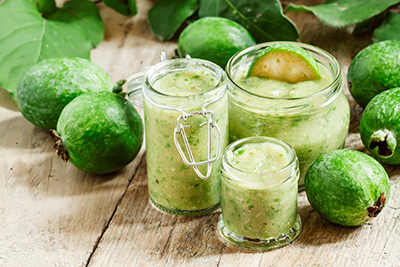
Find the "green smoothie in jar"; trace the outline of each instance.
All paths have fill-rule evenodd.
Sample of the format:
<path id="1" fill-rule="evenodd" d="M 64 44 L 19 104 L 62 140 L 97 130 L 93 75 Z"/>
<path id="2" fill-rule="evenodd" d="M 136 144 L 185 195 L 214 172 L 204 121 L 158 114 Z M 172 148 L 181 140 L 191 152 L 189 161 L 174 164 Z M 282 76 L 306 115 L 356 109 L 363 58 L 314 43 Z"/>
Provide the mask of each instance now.
<path id="1" fill-rule="evenodd" d="M 226 82 L 224 71 L 211 62 L 193 59 L 180 59 L 160 63 L 147 72 L 143 88 L 146 137 L 146 146 L 147 168 L 149 195 L 151 202 L 158 208 L 169 213 L 184 215 L 193 215 L 210 212 L 220 206 L 220 181 L 219 177 L 221 157 L 217 156 L 218 150 L 222 151 L 228 145 L 228 124 Z M 211 158 L 217 159 L 209 164 L 201 164 L 197 166 L 199 173 L 205 176 L 209 172 L 209 177 L 198 176 L 193 167 L 185 164 L 183 158 L 196 163 L 207 161 Z M 191 152 L 185 146 L 184 139 L 186 138 Z M 184 155 L 180 155 L 177 144 L 181 150 Z M 214 125 L 209 127 L 208 122 Z"/>
<path id="2" fill-rule="evenodd" d="M 221 200 L 222 212 L 219 223 L 219 231 L 228 242 L 241 247 L 258 250 L 270 249 L 282 246 L 294 240 L 300 232 L 301 224 L 300 218 L 297 213 L 297 183 L 299 176 L 298 162 L 294 150 L 287 144 L 277 139 L 265 137 L 250 137 L 235 142 L 229 145 L 224 153 L 222 169 Z"/>
<path id="3" fill-rule="evenodd" d="M 299 188 L 304 189 L 304 177 L 308 168 L 317 157 L 327 152 L 342 148 L 344 144 L 348 131 L 350 116 L 350 111 L 347 99 L 342 92 L 344 84 L 339 64 L 330 54 L 318 48 L 306 44 L 286 42 L 288 43 L 266 43 L 251 47 L 236 54 L 228 63 L 227 70 L 229 89 L 229 114 L 230 122 L 229 126 L 230 142 L 250 136 L 269 136 L 286 141 L 295 149 L 300 165 L 300 173 Z M 318 75 L 309 80 L 305 78 L 299 81 L 278 80 L 276 74 L 273 78 L 253 75 L 249 75 L 254 64 L 254 59 L 267 48 L 281 44 L 299 47 L 310 57 L 306 60 L 314 60 L 312 68 Z M 272 71 L 281 72 L 290 77 L 293 72 L 297 76 L 299 71 L 286 72 L 284 68 L 276 70 L 277 66 L 273 66 Z M 281 62 L 288 59 L 284 57 L 276 60 Z M 283 66 L 287 68 L 290 64 Z"/>

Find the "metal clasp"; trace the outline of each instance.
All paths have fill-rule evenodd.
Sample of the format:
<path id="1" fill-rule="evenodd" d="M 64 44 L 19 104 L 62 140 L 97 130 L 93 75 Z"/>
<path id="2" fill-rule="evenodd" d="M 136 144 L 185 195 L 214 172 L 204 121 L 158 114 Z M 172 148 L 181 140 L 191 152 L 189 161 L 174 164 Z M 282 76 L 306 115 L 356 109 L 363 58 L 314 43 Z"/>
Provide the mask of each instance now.
<path id="1" fill-rule="evenodd" d="M 183 112 L 183 114 L 177 118 L 177 126 L 174 130 L 174 142 L 177 149 L 182 159 L 187 166 L 192 167 L 196 173 L 201 179 L 206 180 L 210 177 L 212 169 L 212 163 L 218 160 L 220 152 L 220 132 L 219 128 L 217 124 L 214 120 L 214 112 L 203 109 L 203 111 L 196 111 L 188 113 Z M 208 126 L 208 159 L 204 161 L 198 162 L 195 161 L 185 130 L 186 129 L 190 128 L 190 125 L 183 125 L 180 121 L 187 121 L 187 119 L 195 115 L 200 115 L 206 118 L 208 117 L 207 121 L 203 122 L 198 126 L 202 127 L 206 125 Z M 212 131 L 215 127 L 217 134 L 217 138 L 216 153 L 215 157 L 212 157 Z M 190 162 L 186 157 L 178 141 L 178 134 L 181 134 L 184 142 L 187 153 L 189 157 Z M 198 168 L 198 166 L 207 164 L 207 171 L 206 175 L 203 175 Z"/>

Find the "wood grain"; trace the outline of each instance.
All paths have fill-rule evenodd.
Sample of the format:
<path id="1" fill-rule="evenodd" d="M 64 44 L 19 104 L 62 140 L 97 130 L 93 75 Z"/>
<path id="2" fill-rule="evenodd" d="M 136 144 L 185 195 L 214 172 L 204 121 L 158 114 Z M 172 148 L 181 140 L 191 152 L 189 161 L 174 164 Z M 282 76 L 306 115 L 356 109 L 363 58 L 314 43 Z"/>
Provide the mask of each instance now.
<path id="1" fill-rule="evenodd" d="M 184 217 L 172 215 L 158 211 L 148 201 L 145 152 L 144 147 L 136 159 L 121 171 L 108 175 L 92 175 L 83 172 L 57 158 L 52 148 L 52 142 L 45 132 L 35 127 L 23 118 L 14 102 L 4 90 L 0 89 L 0 266 L 318 266 L 400 266 L 400 196 L 400 168 L 395 166 L 385 166 L 391 180 L 392 192 L 388 205 L 377 218 L 362 226 L 346 228 L 330 223 L 317 214 L 308 203 L 304 192 L 299 194 L 299 211 L 303 224 L 303 231 L 295 242 L 283 248 L 267 252 L 253 252 L 227 245 L 218 235 L 216 225 L 220 211 L 208 215 L 193 217 Z M 127 18 L 100 4 L 100 10 L 106 26 L 105 40 L 92 52 L 92 59 L 107 71 L 115 82 L 158 62 L 160 50 L 165 50 L 169 59 L 173 56 L 176 42 L 159 43 L 151 33 L 146 21 L 146 13 L 155 1 L 139 1 L 139 14 L 132 18 Z M 332 29 L 319 22 L 312 14 L 290 13 L 290 17 L 300 29 L 302 41 L 316 45 L 332 53 L 338 60 L 345 76 L 353 55 L 371 42 L 371 32 L 354 37 L 347 29 Z M 346 87 L 345 91 L 351 105 L 351 124 L 345 147 L 366 152 L 357 130 L 362 110 L 352 99 Z M 282 1 L 285 6 L 289 2 L 312 4 L 323 2 L 315 0 Z"/>

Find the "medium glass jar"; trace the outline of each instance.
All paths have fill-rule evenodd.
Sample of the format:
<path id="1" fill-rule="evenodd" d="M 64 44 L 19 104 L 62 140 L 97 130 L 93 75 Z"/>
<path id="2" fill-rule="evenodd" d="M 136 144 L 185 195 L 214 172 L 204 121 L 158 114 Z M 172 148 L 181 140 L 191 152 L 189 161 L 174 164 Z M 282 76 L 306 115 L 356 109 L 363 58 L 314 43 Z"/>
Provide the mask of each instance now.
<path id="1" fill-rule="evenodd" d="M 300 172 L 299 189 L 304 189 L 304 176 L 311 163 L 320 155 L 343 147 L 348 131 L 350 116 L 349 102 L 343 93 L 344 81 L 339 64 L 334 57 L 322 49 L 309 45 L 293 42 L 287 42 L 301 47 L 311 54 L 324 72 L 326 77 L 332 80 L 324 83 L 315 83 L 311 94 L 303 93 L 298 96 L 302 86 L 307 84 L 289 84 L 293 89 L 287 97 L 280 97 L 279 88 L 266 97 L 255 82 L 252 86 L 247 86 L 243 79 L 243 73 L 246 73 L 251 62 L 258 53 L 275 42 L 269 42 L 250 47 L 234 55 L 228 63 L 226 70 L 228 78 L 229 110 L 229 132 L 231 142 L 248 136 L 268 136 L 278 138 L 288 143 L 295 149 L 300 165 Z M 278 85 L 286 86 L 283 82 Z"/>
<path id="2" fill-rule="evenodd" d="M 162 62 L 148 69 L 144 77 L 142 86 L 144 98 L 143 103 L 144 109 L 148 185 L 150 201 L 158 208 L 169 213 L 184 215 L 193 215 L 205 213 L 212 211 L 220 206 L 220 180 L 219 176 L 221 159 L 219 155 L 228 144 L 228 118 L 226 86 L 226 76 L 223 70 L 215 64 L 204 60 L 192 59 L 179 59 Z"/>
<path id="3" fill-rule="evenodd" d="M 297 237 L 301 230 L 301 220 L 297 212 L 297 195 L 298 189 L 297 185 L 299 174 L 298 161 L 294 150 L 286 143 L 274 138 L 260 136 L 245 138 L 232 143 L 227 147 L 223 156 L 221 182 L 221 206 L 222 212 L 218 224 L 219 233 L 229 242 L 240 247 L 256 250 L 266 250 L 276 248 L 290 243 Z"/>

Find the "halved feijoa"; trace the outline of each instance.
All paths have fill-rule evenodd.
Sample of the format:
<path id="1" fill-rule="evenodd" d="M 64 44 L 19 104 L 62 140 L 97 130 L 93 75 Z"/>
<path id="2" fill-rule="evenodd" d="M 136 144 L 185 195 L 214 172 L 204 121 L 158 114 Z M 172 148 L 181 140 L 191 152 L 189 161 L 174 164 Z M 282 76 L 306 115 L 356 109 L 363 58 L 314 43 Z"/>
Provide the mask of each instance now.
<path id="1" fill-rule="evenodd" d="M 247 77 L 255 76 L 258 77 L 262 77 L 294 83 L 310 80 L 321 79 L 320 69 L 315 59 L 304 49 L 294 44 L 284 43 L 276 43 L 267 47 L 256 55 L 250 66 Z"/>

